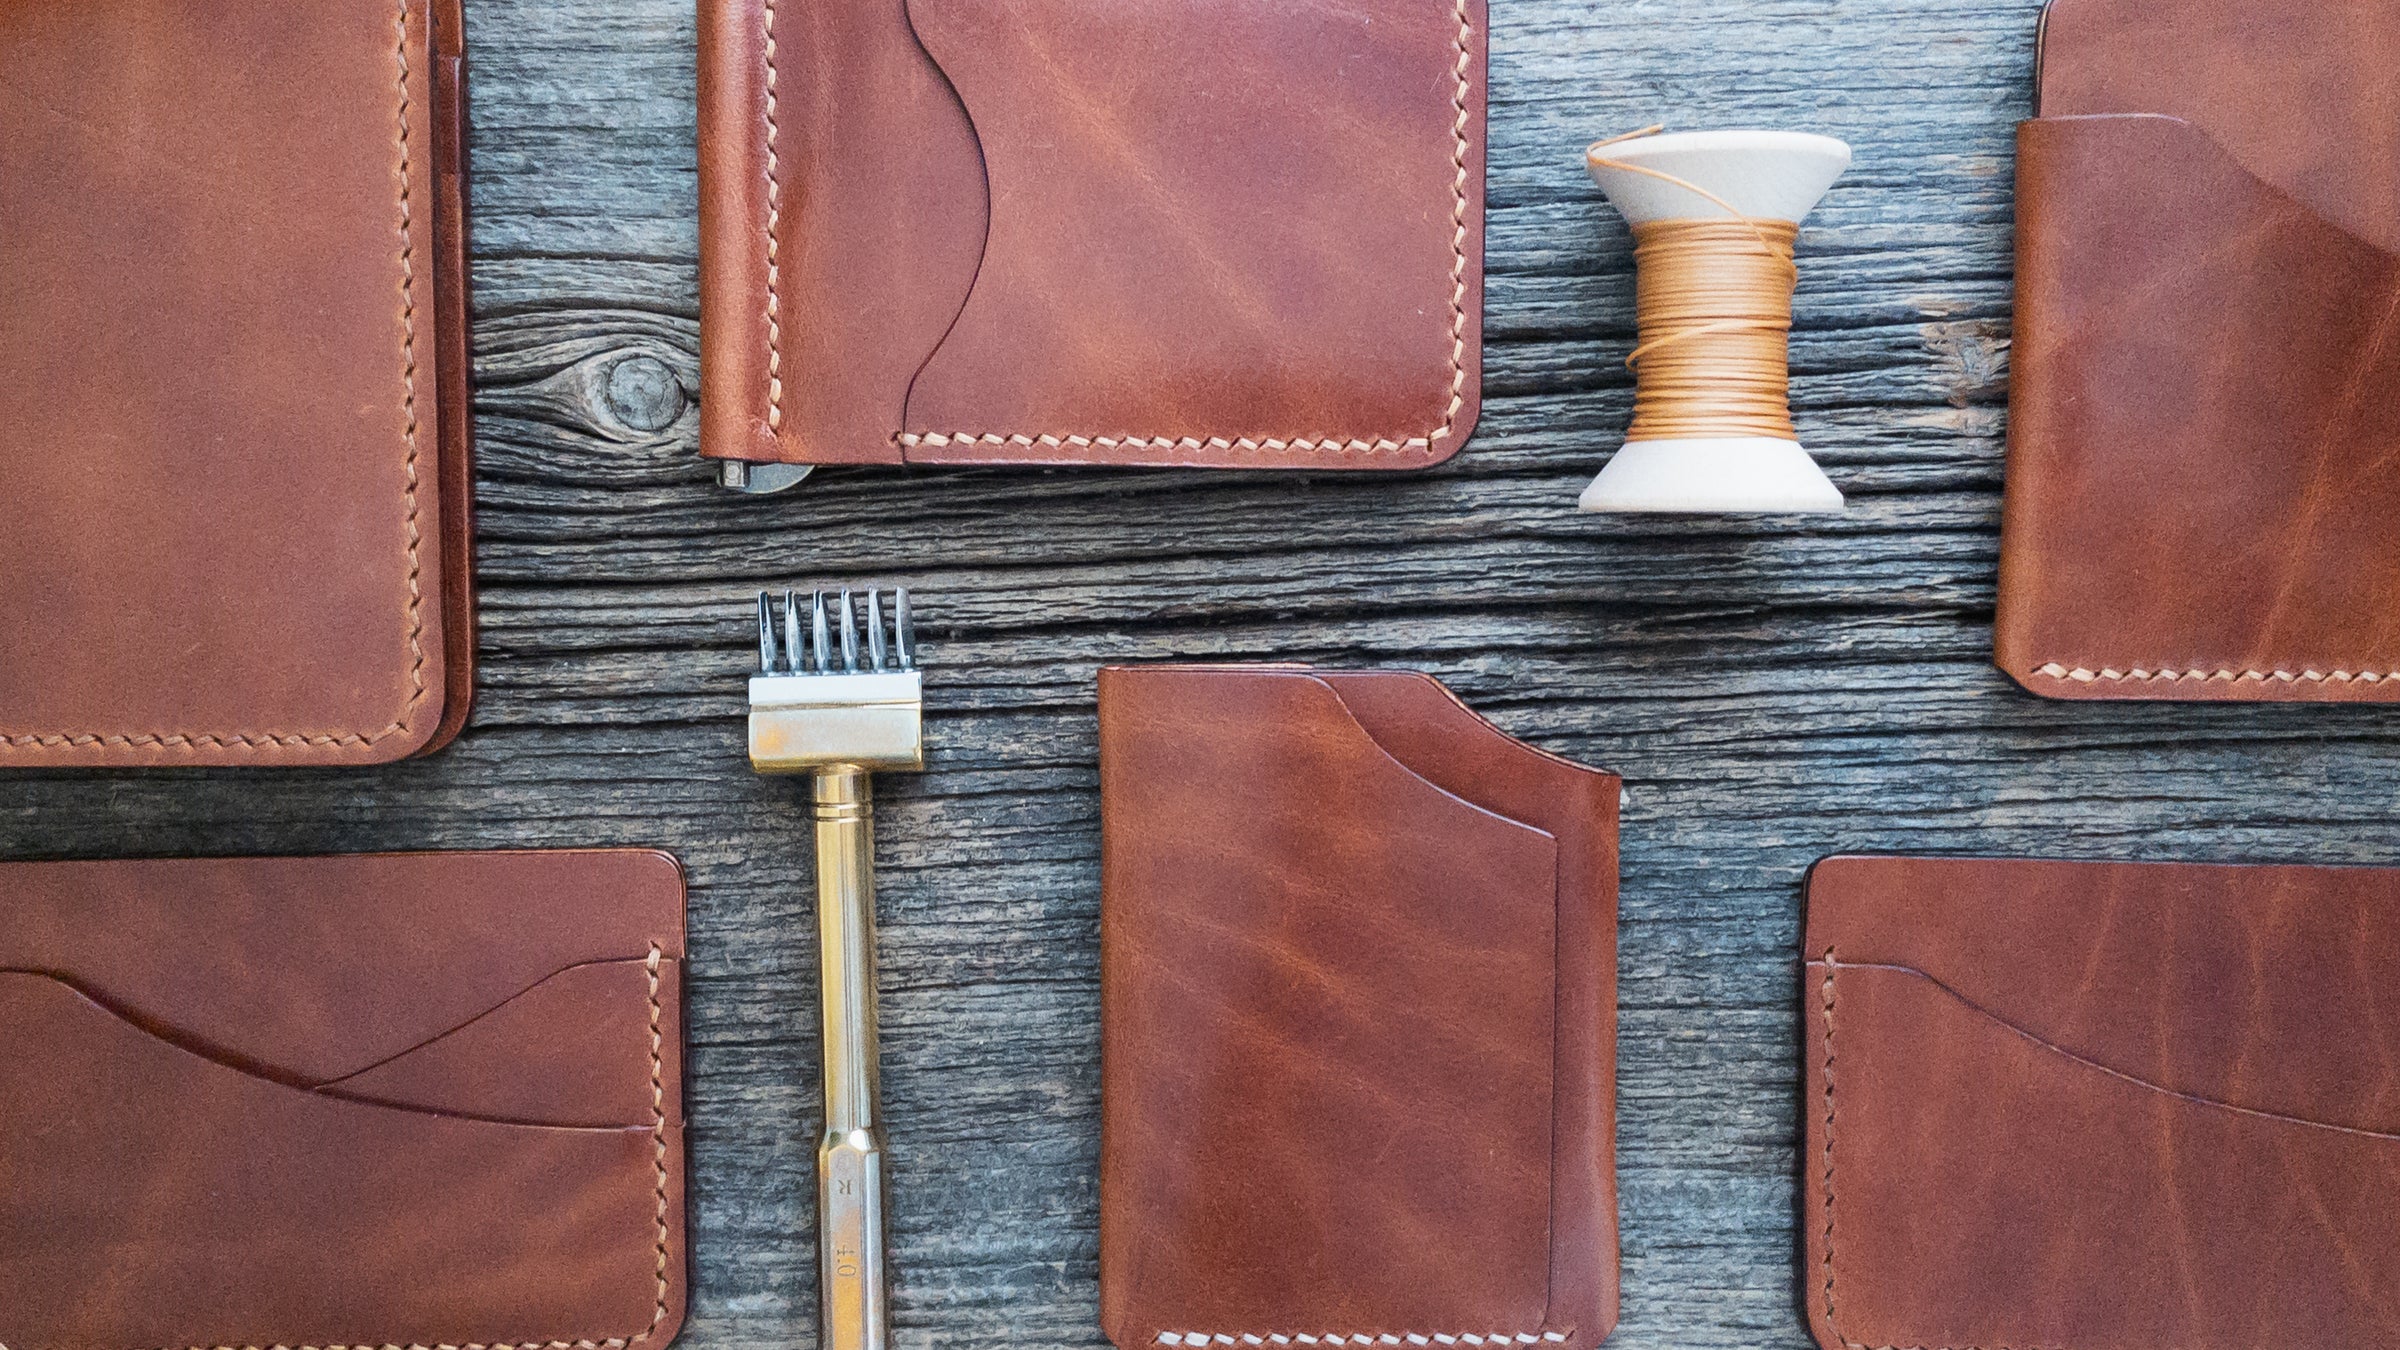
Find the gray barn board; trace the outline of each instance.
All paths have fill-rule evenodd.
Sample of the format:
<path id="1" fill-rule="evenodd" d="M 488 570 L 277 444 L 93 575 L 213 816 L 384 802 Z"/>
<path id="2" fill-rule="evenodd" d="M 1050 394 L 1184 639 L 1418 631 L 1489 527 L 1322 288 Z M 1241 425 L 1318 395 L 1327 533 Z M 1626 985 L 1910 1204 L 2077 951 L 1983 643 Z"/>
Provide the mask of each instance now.
<path id="1" fill-rule="evenodd" d="M 2037 0 L 1494 0 L 1486 401 L 1479 435 L 1454 464 L 1410 478 L 1064 472 L 831 472 L 773 499 L 726 495 L 698 460 L 693 0 L 469 0 L 482 634 L 480 704 L 465 738 L 441 756 L 380 771 L 59 773 L 0 778 L 0 858 L 45 858 L 614 844 L 668 847 L 691 869 L 694 1305 L 684 1344 L 696 1350 L 814 1345 L 813 1153 L 818 1106 L 807 820 L 797 783 L 753 777 L 739 736 L 753 594 L 762 587 L 905 582 L 918 590 L 930 679 L 932 771 L 882 784 L 883 990 L 902 1346 L 1096 1346 L 1098 837 L 1093 676 L 1100 663 L 1188 657 L 1421 667 L 1520 736 L 1624 774 L 1620 1121 L 1626 1349 L 1804 1346 L 1794 1248 L 1799 881 L 1811 860 L 1841 850 L 2400 862 L 2400 723 L 2382 709 L 2055 704 L 2021 693 L 1989 664 L 2010 330 L 2013 123 L 2028 114 Z M 1852 140 L 1859 160 L 1806 232 L 1794 363 L 1803 434 L 1853 503 L 1825 521 L 1599 519 L 1571 509 L 1629 420 L 1630 242 L 1579 167 L 1586 140 L 1651 123 L 1816 129 Z"/>

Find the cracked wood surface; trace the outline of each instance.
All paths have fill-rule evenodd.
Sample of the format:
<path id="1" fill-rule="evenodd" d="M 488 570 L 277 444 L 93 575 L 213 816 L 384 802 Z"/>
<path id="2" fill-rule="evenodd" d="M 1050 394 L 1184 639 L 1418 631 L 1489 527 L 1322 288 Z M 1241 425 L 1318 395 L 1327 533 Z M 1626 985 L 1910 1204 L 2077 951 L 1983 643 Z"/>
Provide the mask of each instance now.
<path id="1" fill-rule="evenodd" d="M 1520 736 L 1625 774 L 1620 1115 L 1625 1318 L 1613 1346 L 1804 1347 L 1795 1269 L 1799 878 L 1835 850 L 2366 862 L 2399 860 L 2400 737 L 2382 709 L 2049 704 L 2018 691 L 1989 664 L 2010 313 L 2012 125 L 2029 111 L 2036 0 L 1494 0 L 1486 399 L 1480 432 L 1451 466 L 1417 477 L 828 471 L 789 496 L 747 501 L 717 491 L 694 455 L 697 321 L 692 0 L 469 0 L 484 668 L 474 724 L 448 753 L 379 772 L 17 774 L 0 781 L 0 857 L 45 857 L 633 844 L 672 848 L 692 869 L 691 1076 L 695 1350 L 814 1345 L 813 1146 L 818 1115 L 807 814 L 794 784 L 751 775 L 738 731 L 758 587 L 895 581 L 918 588 L 930 676 L 932 771 L 882 783 L 883 1001 L 901 1345 L 1095 1346 L 1097 806 L 1091 677 L 1100 662 L 1184 656 L 1422 667 Z M 1605 520 L 1571 508 L 1628 423 L 1633 298 L 1628 236 L 1580 170 L 1584 142 L 1662 119 L 1681 129 L 1759 125 L 1841 134 L 1859 154 L 1802 239 L 1794 402 L 1804 437 L 1853 502 L 1823 522 Z"/>

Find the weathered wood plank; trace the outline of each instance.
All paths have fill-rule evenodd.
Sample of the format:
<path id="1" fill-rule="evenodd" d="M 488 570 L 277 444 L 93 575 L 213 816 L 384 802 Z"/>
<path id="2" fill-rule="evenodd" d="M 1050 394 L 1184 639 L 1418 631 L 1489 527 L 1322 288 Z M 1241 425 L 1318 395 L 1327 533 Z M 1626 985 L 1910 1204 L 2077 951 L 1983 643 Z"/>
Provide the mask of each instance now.
<path id="1" fill-rule="evenodd" d="M 884 785 L 885 1013 L 903 1345 L 1095 1346 L 1097 804 L 1091 674 L 1101 662 L 1195 656 L 1420 666 L 1535 742 L 1626 773 L 1620 1090 L 1627 1348 L 1803 1346 L 1793 1261 L 1798 882 L 1810 861 L 1838 849 L 2400 862 L 2400 727 L 2376 710 L 2073 706 L 2030 699 L 1989 666 L 2009 320 L 2012 124 L 2028 110 L 2035 0 L 1495 0 L 1486 419 L 1466 456 L 1406 480 L 1184 474 L 828 473 L 790 497 L 731 500 L 696 460 L 697 307 L 691 0 L 472 0 L 484 687 L 474 727 L 443 756 L 377 773 L 17 775 L 0 782 L 0 857 L 48 857 L 629 843 L 675 848 L 693 875 L 694 1348 L 813 1345 L 814 1002 L 805 815 L 791 786 L 749 774 L 737 734 L 751 590 L 815 580 L 905 580 L 924 594 L 935 711 L 933 772 Z M 1855 502 L 1830 523 L 1596 521 L 1570 509 L 1631 413 L 1629 242 L 1578 166 L 1584 139 L 1665 119 L 1679 126 L 1800 125 L 1852 138 L 1861 159 L 1806 232 L 1795 368 L 1805 434 Z"/>

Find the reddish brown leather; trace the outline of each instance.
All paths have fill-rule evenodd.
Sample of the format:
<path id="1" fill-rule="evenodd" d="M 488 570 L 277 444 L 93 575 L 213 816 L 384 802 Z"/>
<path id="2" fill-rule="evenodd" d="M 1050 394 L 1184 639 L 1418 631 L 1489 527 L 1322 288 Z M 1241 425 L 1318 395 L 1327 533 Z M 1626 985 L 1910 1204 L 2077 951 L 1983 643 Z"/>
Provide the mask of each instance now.
<path id="1" fill-rule="evenodd" d="M 1457 452 L 1479 409 L 1485 52 L 1484 0 L 1259 5 L 1240 0 L 877 1 L 844 7 L 708 0 L 702 11 L 701 119 L 704 454 L 798 462 L 1089 463 L 1352 469 L 1425 467 Z"/>
<path id="2" fill-rule="evenodd" d="M 1102 1327 L 1120 1347 L 1208 1343 L 1215 1337 L 1526 1337 L 1552 1345 L 1597 1345 L 1616 1320 L 1613 1052 L 1616 780 L 1513 743 L 1420 674 L 1320 674 L 1290 667 L 1147 667 L 1102 672 L 1103 954 Z"/>
<path id="3" fill-rule="evenodd" d="M 1804 1292 L 1816 1339 L 1829 1350 L 1861 1347 L 2244 1350 L 2265 1344 L 2371 1346 L 2400 1340 L 2400 1245 L 2392 1233 L 2400 1128 L 2390 1069 L 2400 1041 L 2400 873 L 2391 870 L 1839 858 L 1820 863 L 1809 881 L 1803 1004 L 1806 1022 Z"/>
<path id="4" fill-rule="evenodd" d="M 150 0 L 26 3 L 0 3 L 0 293 L 11 296 L 12 321 L 0 326 L 0 477 L 9 482 L 10 528 L 0 532 L 0 767 L 378 763 L 437 748 L 462 725 L 473 680 L 461 31 L 457 0 L 344 0 L 301 6 L 255 0 L 196 7 Z"/>
<path id="5" fill-rule="evenodd" d="M 2020 128 L 2018 302 L 1996 656 L 2002 669 L 2040 695 L 2090 699 L 2400 701 L 2400 550 L 2389 524 L 2400 511 L 2400 178 L 2393 128 L 2400 125 L 2400 14 L 2380 0 L 2056 0 L 2045 27 L 2041 118 Z"/>
<path id="6" fill-rule="evenodd" d="M 148 1347 L 467 1345 L 647 1350 L 674 1338 L 686 1299 L 681 1061 L 682 875 L 666 854 L 625 851 L 0 865 L 0 1029 L 0 1134 L 0 1342 L 27 1350 L 144 1350 Z"/>

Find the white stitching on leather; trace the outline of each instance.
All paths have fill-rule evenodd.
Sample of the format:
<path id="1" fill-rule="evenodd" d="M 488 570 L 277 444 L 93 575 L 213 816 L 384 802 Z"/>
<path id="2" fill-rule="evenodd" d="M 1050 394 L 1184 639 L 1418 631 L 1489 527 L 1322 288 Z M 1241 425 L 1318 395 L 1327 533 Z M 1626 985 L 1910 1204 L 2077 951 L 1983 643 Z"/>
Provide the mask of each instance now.
<path id="1" fill-rule="evenodd" d="M 1130 437 L 1069 434 L 899 432 L 893 439 L 907 448 L 975 445 L 1089 449 L 1133 448 L 1184 451 L 1337 451 L 1345 453 L 1376 453 L 1426 449 L 1454 434 L 1465 399 L 1469 228 L 1472 70 L 1475 31 L 1467 0 L 1457 0 L 1455 10 L 1458 20 L 1453 161 L 1455 168 L 1452 247 L 1451 343 L 1449 400 L 1441 425 L 1428 434 L 1404 438 L 1305 436 L 1296 438 Z"/>
<path id="2" fill-rule="evenodd" d="M 2070 667 L 2054 662 L 2033 669 L 2032 675 L 2078 683 L 2113 682 L 2176 683 L 2195 681 L 2206 683 L 2322 683 L 2375 685 L 2400 679 L 2400 671 L 2388 672 L 2304 669 L 2300 671 L 2212 669 L 2130 669 Z"/>
<path id="3" fill-rule="evenodd" d="M 1162 1330 L 1154 1339 L 1155 1344 L 1189 1347 L 1228 1346 L 1240 1347 L 1337 1346 L 1457 1346 L 1495 1347 L 1552 1344 L 1568 1341 L 1574 1333 L 1570 1330 L 1514 1333 L 1248 1333 L 1236 1334 Z"/>
<path id="4" fill-rule="evenodd" d="M 182 1350 L 630 1350 L 651 1340 L 668 1318 L 670 1286 L 670 1252 L 669 1155 L 666 1142 L 666 1116 L 663 1060 L 662 948 L 654 941 L 649 945 L 647 959 L 650 1052 L 656 1182 L 656 1290 L 652 1323 L 633 1337 L 522 1342 L 408 1343 L 297 1345 L 286 1344 L 202 1347 L 187 1347 Z"/>
<path id="5" fill-rule="evenodd" d="M 781 337 L 779 282 L 780 202 L 778 140 L 778 86 L 775 0 L 766 0 L 763 9 L 765 86 L 766 196 L 765 240 L 767 277 L 766 302 L 768 377 L 768 425 L 770 432 L 779 431 L 782 424 Z"/>
<path id="6" fill-rule="evenodd" d="M 412 692 L 393 722 L 376 732 L 144 733 L 132 734 L 79 732 L 0 734 L 0 748 L 82 749 L 100 745 L 192 750 L 203 747 L 252 752 L 308 747 L 366 747 L 411 729 L 417 708 L 426 697 L 421 546 L 419 486 L 420 430 L 417 408 L 416 313 L 414 303 L 413 215 L 409 193 L 411 166 L 409 124 L 413 106 L 408 84 L 412 73 L 407 27 L 409 0 L 400 0 L 397 22 L 398 95 L 397 138 L 399 188 L 397 198 L 400 240 L 403 410 L 407 448 L 404 498 L 407 572 L 406 577 Z"/>

